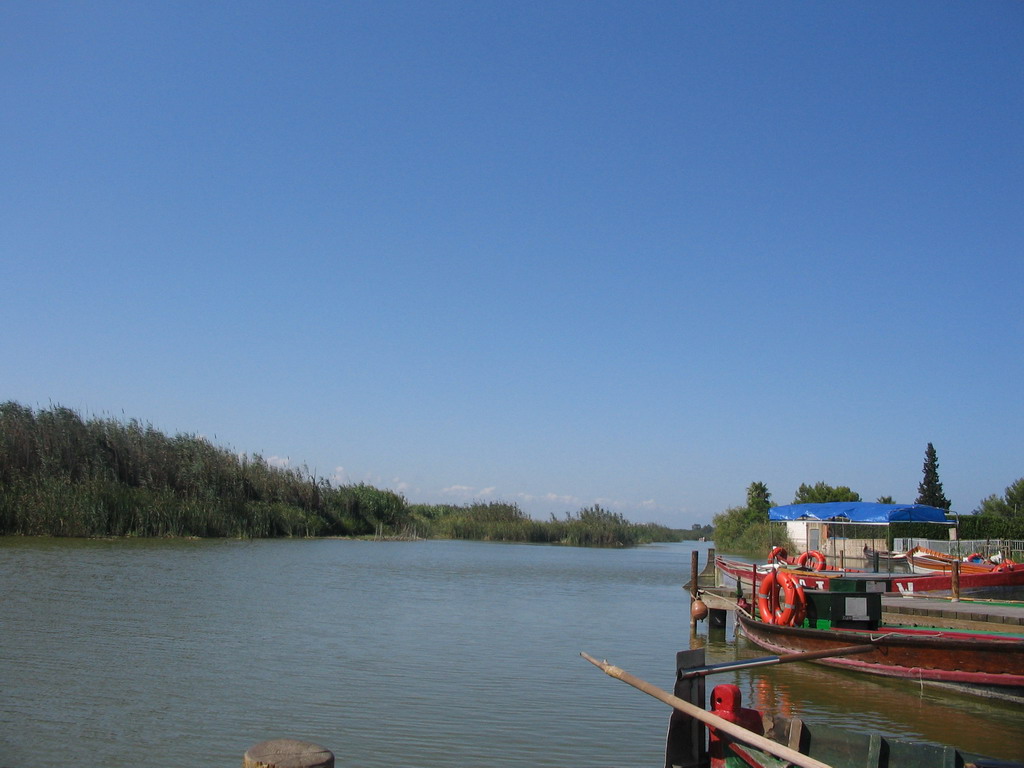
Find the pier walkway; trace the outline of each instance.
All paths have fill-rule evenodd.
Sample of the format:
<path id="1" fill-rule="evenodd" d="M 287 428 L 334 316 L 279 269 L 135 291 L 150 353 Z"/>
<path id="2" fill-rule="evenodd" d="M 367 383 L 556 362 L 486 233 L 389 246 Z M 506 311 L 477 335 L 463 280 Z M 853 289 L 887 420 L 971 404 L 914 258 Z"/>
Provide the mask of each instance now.
<path id="1" fill-rule="evenodd" d="M 994 600 L 979 600 L 963 598 L 959 601 L 953 601 L 949 598 L 917 596 L 913 597 L 885 596 L 882 599 L 883 621 L 890 624 L 935 626 L 935 621 L 944 627 L 968 629 L 984 629 L 990 631 L 1024 632 L 1024 602 L 1002 602 Z"/>

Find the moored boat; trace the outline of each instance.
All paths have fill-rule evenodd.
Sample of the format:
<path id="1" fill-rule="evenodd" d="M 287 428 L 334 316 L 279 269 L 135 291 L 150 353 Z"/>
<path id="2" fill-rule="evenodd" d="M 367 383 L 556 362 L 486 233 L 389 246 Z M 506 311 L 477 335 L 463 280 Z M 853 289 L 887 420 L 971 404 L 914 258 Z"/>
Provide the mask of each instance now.
<path id="1" fill-rule="evenodd" d="M 906 552 L 896 552 L 889 550 L 879 550 L 865 543 L 862 552 L 864 560 L 870 563 L 875 563 L 873 570 L 882 570 L 898 572 L 906 572 L 910 567 Z"/>
<path id="2" fill-rule="evenodd" d="M 865 593 L 825 593 L 801 590 L 794 585 L 790 599 L 799 606 L 785 615 L 772 607 L 778 603 L 760 587 L 758 616 L 741 606 L 737 608 L 737 622 L 743 634 L 757 645 L 774 653 L 820 652 L 869 642 L 873 650 L 856 655 L 821 659 L 819 663 L 871 674 L 953 686 L 974 693 L 1024 700 L 1024 638 L 1021 634 L 887 626 L 881 623 L 881 595 Z"/>
<path id="3" fill-rule="evenodd" d="M 790 746 L 807 757 L 835 768 L 935 768 L 942 766 L 955 766 L 959 768 L 1020 768 L 1021 762 L 1000 760 L 960 750 L 954 746 L 932 744 L 820 725 L 797 718 L 788 718 L 743 708 L 738 687 L 730 684 L 717 685 L 711 692 L 712 712 L 726 718 L 739 716 L 754 726 L 753 730 L 774 742 Z M 776 756 L 735 736 L 711 726 L 709 730 L 708 767 L 715 768 L 789 768 L 794 762 Z"/>
<path id="4" fill-rule="evenodd" d="M 931 575 L 951 573 L 955 562 L 961 574 L 981 574 L 1011 572 L 1019 569 L 1024 571 L 1024 566 L 1020 566 L 1011 560 L 1000 558 L 996 561 L 988 559 L 977 553 L 973 553 L 962 559 L 955 556 L 923 547 L 914 547 L 906 553 L 907 559 L 914 573 Z"/>
<path id="5" fill-rule="evenodd" d="M 804 587 L 828 591 L 833 589 L 840 590 L 881 592 L 900 591 L 899 587 L 892 582 L 898 576 L 893 574 L 865 572 L 853 569 L 843 569 L 815 570 L 811 568 L 770 562 L 759 564 L 733 560 L 717 555 L 715 562 L 720 584 L 730 587 L 740 585 L 745 589 L 754 590 L 765 575 L 774 570 L 786 570 L 799 579 Z M 909 581 L 905 579 L 900 582 L 905 588 Z M 900 574 L 899 578 L 911 576 L 910 574 Z"/>
<path id="6" fill-rule="evenodd" d="M 841 728 L 833 725 L 821 727 L 798 718 L 789 718 L 744 707 L 739 688 L 733 684 L 716 685 L 711 692 L 710 711 L 705 708 L 704 676 L 716 672 L 719 667 L 703 667 L 703 649 L 677 653 L 676 683 L 671 694 L 606 662 L 581 654 L 608 674 L 673 707 L 666 743 L 665 768 L 873 768 L 1024 768 L 1024 763 L 987 757 L 952 746 L 891 737 Z M 732 669 L 752 664 L 739 662 L 727 665 Z"/>
<path id="7" fill-rule="evenodd" d="M 714 560 L 721 584 L 729 587 L 738 586 L 753 591 L 765 574 L 772 570 L 785 570 L 794 575 L 805 588 L 823 591 L 876 592 L 910 595 L 921 593 L 950 593 L 953 588 L 953 564 L 920 573 L 892 573 L 860 571 L 851 569 L 815 570 L 809 568 L 767 563 L 759 564 L 737 561 L 719 556 Z M 960 591 L 965 594 L 1010 588 L 1024 587 L 1024 566 L 1007 564 L 1002 567 L 982 568 L 960 568 L 959 581 Z"/>

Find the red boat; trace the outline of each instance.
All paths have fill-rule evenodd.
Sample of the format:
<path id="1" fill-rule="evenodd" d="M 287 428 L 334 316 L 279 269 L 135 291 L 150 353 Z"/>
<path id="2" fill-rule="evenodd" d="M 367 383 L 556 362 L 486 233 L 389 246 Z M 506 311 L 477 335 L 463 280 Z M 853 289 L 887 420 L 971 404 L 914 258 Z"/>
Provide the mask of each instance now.
<path id="1" fill-rule="evenodd" d="M 804 588 L 826 591 L 895 593 L 910 595 L 925 592 L 950 592 L 952 588 L 952 570 L 933 572 L 929 574 L 902 574 L 860 571 L 851 569 L 816 570 L 791 565 L 759 564 L 731 560 L 718 556 L 715 561 L 721 585 L 732 587 L 741 584 L 744 590 L 753 592 L 760 580 L 771 570 L 783 569 L 792 574 Z M 1011 570 L 985 570 L 969 573 L 960 572 L 959 580 L 961 593 L 966 593 L 1003 588 L 1024 587 L 1024 566 L 1018 566 Z"/>
<path id="2" fill-rule="evenodd" d="M 882 625 L 881 594 L 861 592 L 819 592 L 802 588 L 793 574 L 780 570 L 766 575 L 757 588 L 758 617 L 741 602 L 735 611 L 741 632 L 757 645 L 777 654 L 825 653 L 849 646 L 870 644 L 871 649 L 854 655 L 822 658 L 816 662 L 877 675 L 912 679 L 921 682 L 952 684 L 972 692 L 1024 700 L 1024 634 L 912 628 Z"/>

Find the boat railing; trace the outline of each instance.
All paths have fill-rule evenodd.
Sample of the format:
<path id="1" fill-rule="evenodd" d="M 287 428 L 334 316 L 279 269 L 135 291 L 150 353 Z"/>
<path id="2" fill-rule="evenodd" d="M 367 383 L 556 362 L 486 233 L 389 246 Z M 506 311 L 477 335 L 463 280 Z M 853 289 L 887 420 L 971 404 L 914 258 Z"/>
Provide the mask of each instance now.
<path id="1" fill-rule="evenodd" d="M 921 547 L 944 553 L 963 557 L 973 553 L 978 553 L 985 557 L 1001 552 L 1019 560 L 1024 551 L 1024 540 L 1000 539 L 970 540 L 927 539 L 919 538 L 894 538 L 893 543 L 894 551 L 904 552 L 916 547 Z"/>

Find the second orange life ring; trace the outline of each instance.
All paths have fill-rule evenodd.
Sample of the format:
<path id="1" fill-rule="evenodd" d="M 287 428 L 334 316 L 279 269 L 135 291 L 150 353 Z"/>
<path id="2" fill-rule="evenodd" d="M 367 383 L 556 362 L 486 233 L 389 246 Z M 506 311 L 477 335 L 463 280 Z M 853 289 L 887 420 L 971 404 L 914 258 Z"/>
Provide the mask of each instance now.
<path id="1" fill-rule="evenodd" d="M 798 557 L 797 564 L 805 567 L 805 565 L 815 571 L 820 571 L 826 568 L 827 561 L 824 555 L 818 551 L 809 551 L 803 553 Z"/>

